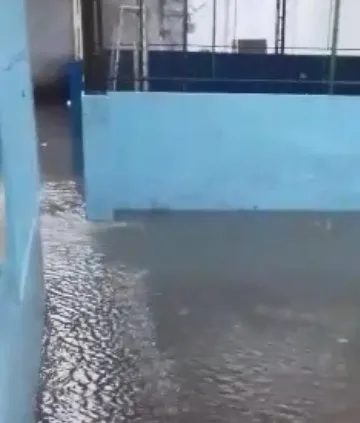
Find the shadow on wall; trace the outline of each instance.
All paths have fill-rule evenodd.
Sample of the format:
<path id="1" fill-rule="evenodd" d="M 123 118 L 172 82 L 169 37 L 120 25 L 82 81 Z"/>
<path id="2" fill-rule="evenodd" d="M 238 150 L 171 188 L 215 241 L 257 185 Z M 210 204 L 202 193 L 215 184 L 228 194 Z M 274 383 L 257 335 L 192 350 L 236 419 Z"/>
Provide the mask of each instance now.
<path id="1" fill-rule="evenodd" d="M 66 63 L 73 58 L 74 52 L 73 46 L 72 25 L 72 5 L 71 0 L 28 0 L 28 28 L 30 47 L 31 62 L 32 74 L 35 87 L 36 98 L 44 99 L 48 99 L 65 97 L 66 83 L 64 72 Z"/>

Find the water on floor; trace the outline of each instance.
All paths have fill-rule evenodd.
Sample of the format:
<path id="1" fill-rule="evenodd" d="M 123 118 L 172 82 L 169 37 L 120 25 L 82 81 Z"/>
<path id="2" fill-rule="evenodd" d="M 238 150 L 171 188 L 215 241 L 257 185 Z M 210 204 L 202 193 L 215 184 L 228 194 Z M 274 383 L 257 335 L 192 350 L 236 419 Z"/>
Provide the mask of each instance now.
<path id="1" fill-rule="evenodd" d="M 70 179 L 66 123 L 59 111 L 43 109 L 40 113 L 40 139 L 45 172 L 43 213 L 42 217 L 47 295 L 47 321 L 44 341 L 41 383 L 38 398 L 38 423 L 109 423 L 126 422 L 149 423 L 263 423 L 308 422 L 355 423 L 359 422 L 360 368 L 358 357 L 360 352 L 360 264 L 358 257 L 360 242 L 360 218 L 355 214 L 220 214 L 120 214 L 115 224 L 94 224 L 86 222 L 76 184 Z"/>

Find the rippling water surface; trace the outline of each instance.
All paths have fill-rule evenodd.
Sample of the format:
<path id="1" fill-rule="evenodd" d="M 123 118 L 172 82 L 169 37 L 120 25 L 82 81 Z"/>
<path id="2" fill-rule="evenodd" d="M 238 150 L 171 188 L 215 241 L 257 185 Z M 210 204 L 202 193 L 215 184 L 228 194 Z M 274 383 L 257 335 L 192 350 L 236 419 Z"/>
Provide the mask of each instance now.
<path id="1" fill-rule="evenodd" d="M 85 221 L 80 197 L 73 181 L 56 179 L 45 182 L 42 219 L 47 293 L 47 320 L 44 341 L 41 383 L 38 399 L 38 423 L 109 423 L 126 422 L 149 423 L 251 423 L 301 423 L 306 422 L 359 423 L 360 371 L 359 361 L 360 349 L 360 267 L 358 256 L 360 244 L 360 219 L 355 215 L 304 216 L 264 215 L 171 215 L 165 214 L 121 215 L 115 224 L 93 224 Z M 45 131 L 57 131 L 55 124 Z"/>

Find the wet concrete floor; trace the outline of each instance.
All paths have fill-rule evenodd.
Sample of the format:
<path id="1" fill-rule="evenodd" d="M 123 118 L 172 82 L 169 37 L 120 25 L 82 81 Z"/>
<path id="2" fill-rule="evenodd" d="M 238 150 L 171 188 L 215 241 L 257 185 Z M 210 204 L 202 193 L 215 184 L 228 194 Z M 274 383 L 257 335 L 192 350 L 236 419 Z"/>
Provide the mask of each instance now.
<path id="1" fill-rule="evenodd" d="M 358 423 L 360 418 L 360 259 L 360 217 L 356 214 L 277 213 L 199 214 L 120 214 L 115 224 L 93 224 L 85 220 L 81 199 L 70 171 L 70 148 L 65 112 L 56 108 L 39 109 L 39 130 L 44 178 L 44 195 L 42 220 L 47 294 L 47 323 L 44 341 L 41 383 L 38 398 L 38 423 L 110 423 L 125 422 L 148 423 L 301 423 L 305 422 Z"/>

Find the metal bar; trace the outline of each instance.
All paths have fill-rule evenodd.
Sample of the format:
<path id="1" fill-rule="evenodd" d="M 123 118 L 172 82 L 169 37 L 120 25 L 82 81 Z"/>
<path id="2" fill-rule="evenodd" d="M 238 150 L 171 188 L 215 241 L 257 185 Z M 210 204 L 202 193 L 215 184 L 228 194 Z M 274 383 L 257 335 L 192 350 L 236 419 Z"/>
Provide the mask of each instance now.
<path id="1" fill-rule="evenodd" d="M 142 88 L 143 91 L 148 91 L 148 57 L 149 53 L 148 44 L 148 30 L 147 11 L 148 9 L 144 6 L 143 6 L 141 18 L 143 29 L 143 39 L 141 40 L 142 48 Z"/>
<path id="2" fill-rule="evenodd" d="M 96 85 L 95 77 L 94 54 L 95 47 L 94 44 L 94 15 L 93 17 L 94 9 L 91 1 L 85 0 L 81 0 L 81 22 L 83 34 L 83 65 L 85 81 L 85 89 L 90 91 L 94 89 Z"/>
<path id="3" fill-rule="evenodd" d="M 217 27 L 217 21 L 216 23 L 217 15 L 217 0 L 213 0 L 213 7 L 212 26 L 212 50 L 214 54 L 216 46 Z"/>
<path id="4" fill-rule="evenodd" d="M 333 29 L 332 35 L 331 54 L 330 60 L 329 79 L 329 94 L 334 94 L 334 89 L 336 73 L 337 52 L 338 48 L 339 26 L 340 20 L 341 0 L 335 0 L 334 10 Z"/>
<path id="5" fill-rule="evenodd" d="M 275 54 L 285 54 L 286 38 L 286 32 L 287 10 L 287 0 L 276 0 L 276 9 L 275 32 Z"/>
<path id="6" fill-rule="evenodd" d="M 237 42 L 237 22 L 238 2 L 239 1 L 235 0 L 234 5 L 234 13 L 233 20 L 234 18 L 233 25 L 233 38 L 232 42 L 234 43 L 234 40 L 236 44 Z"/>
<path id="7" fill-rule="evenodd" d="M 93 13 L 93 21 L 94 19 L 93 26 L 93 30 L 94 48 L 94 53 L 95 55 L 98 51 L 99 43 L 99 30 L 98 26 L 97 9 L 97 0 L 92 0 L 91 3 L 92 3 Z"/>
<path id="8" fill-rule="evenodd" d="M 129 11 L 138 12 L 141 7 L 141 3 L 143 6 L 143 0 L 138 0 L 138 2 L 139 4 L 135 6 L 127 5 L 118 5 L 125 11 Z"/>
<path id="9" fill-rule="evenodd" d="M 216 72 L 216 47 L 217 27 L 217 0 L 213 0 L 213 5 L 212 26 L 212 76 L 214 79 Z"/>
<path id="10" fill-rule="evenodd" d="M 95 0 L 95 12 L 96 32 L 96 48 L 97 52 L 102 52 L 103 48 L 103 28 L 102 7 L 102 1 L 100 0 Z"/>
<path id="11" fill-rule="evenodd" d="M 118 10 L 118 22 L 117 26 L 113 30 L 111 42 L 110 62 L 109 71 L 109 88 L 116 91 L 118 85 L 118 81 L 120 69 L 121 42 L 122 30 L 123 14 L 123 10 L 121 5 Z"/>
<path id="12" fill-rule="evenodd" d="M 82 23 L 81 0 L 72 0 L 72 8 L 73 30 L 74 42 L 75 60 L 83 60 L 83 44 Z"/>
<path id="13" fill-rule="evenodd" d="M 139 91 L 140 86 L 139 81 L 140 83 L 139 66 L 139 47 L 138 43 L 134 43 L 133 62 L 134 82 L 134 89 L 135 91 Z"/>
<path id="14" fill-rule="evenodd" d="M 183 51 L 186 52 L 187 52 L 188 48 L 188 27 L 189 15 L 188 17 L 189 9 L 189 0 L 183 0 Z"/>
<path id="15" fill-rule="evenodd" d="M 281 12 L 281 0 L 276 0 L 276 8 L 275 27 L 275 54 L 278 54 L 279 52 L 279 47 L 280 41 L 279 43 L 280 36 L 280 32 Z"/>
<path id="16" fill-rule="evenodd" d="M 281 25 L 280 44 L 280 52 L 281 54 L 285 54 L 286 36 L 286 31 L 287 11 L 287 0 L 282 0 L 281 20 Z"/>
<path id="17" fill-rule="evenodd" d="M 143 20 L 144 12 L 144 0 L 138 0 L 137 9 L 137 13 L 139 14 L 138 19 L 139 17 L 139 38 L 138 42 L 140 55 L 139 53 L 139 64 L 140 72 L 139 76 L 140 80 L 140 90 L 143 91 L 144 81 L 143 69 L 144 49 L 143 43 L 144 37 L 144 18 Z"/>
<path id="18" fill-rule="evenodd" d="M 296 79 L 269 79 L 257 78 L 253 79 L 247 78 L 217 78 L 216 80 L 220 82 L 232 82 L 230 83 L 240 82 L 252 84 L 264 83 L 268 83 L 272 85 L 291 84 L 302 86 L 305 86 L 313 84 L 323 85 L 327 85 L 328 81 L 321 80 L 315 79 L 306 79 L 302 80 Z M 195 76 L 193 77 L 187 77 L 181 76 L 179 77 L 149 77 L 149 80 L 154 81 L 173 81 L 200 82 L 212 82 L 212 77 L 200 78 Z M 360 81 L 338 80 L 337 85 L 345 86 L 349 86 L 360 87 Z M 133 80 L 129 78 L 123 80 L 129 81 Z"/>

